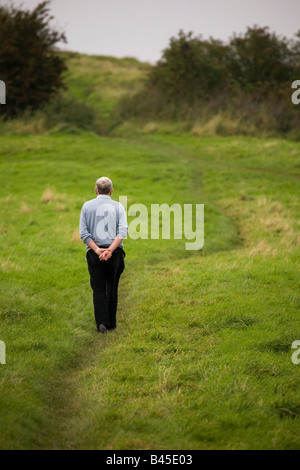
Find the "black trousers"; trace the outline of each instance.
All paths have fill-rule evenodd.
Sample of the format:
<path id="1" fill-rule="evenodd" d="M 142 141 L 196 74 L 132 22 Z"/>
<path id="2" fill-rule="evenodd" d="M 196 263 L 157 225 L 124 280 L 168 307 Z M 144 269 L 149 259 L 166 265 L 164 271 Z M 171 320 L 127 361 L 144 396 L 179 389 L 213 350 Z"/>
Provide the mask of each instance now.
<path id="1" fill-rule="evenodd" d="M 122 248 L 118 247 L 113 253 L 110 259 L 106 261 L 100 261 L 98 255 L 93 250 L 89 250 L 86 257 L 88 265 L 88 269 L 90 274 L 90 282 L 93 293 L 94 310 L 96 323 L 97 325 L 104 324 L 108 329 L 112 329 L 116 327 L 116 317 L 118 298 L 118 286 L 120 277 L 125 267 L 124 260 L 125 254 Z"/>

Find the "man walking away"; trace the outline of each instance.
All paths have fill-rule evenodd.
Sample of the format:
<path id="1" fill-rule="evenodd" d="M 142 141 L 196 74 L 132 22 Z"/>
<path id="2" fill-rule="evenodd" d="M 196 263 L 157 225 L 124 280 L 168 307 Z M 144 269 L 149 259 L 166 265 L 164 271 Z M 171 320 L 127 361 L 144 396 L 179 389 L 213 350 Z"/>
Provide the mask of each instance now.
<path id="1" fill-rule="evenodd" d="M 91 287 L 93 291 L 93 297 L 95 318 L 98 331 L 104 334 L 107 330 L 116 328 L 116 317 L 118 297 L 118 285 L 120 277 L 125 267 L 124 263 L 125 253 L 123 249 L 123 239 L 127 237 L 128 227 L 124 207 L 118 202 L 111 199 L 113 188 L 112 181 L 106 177 L 101 177 L 96 182 L 95 190 L 96 194 L 96 198 L 86 202 L 82 208 L 80 218 L 80 237 L 86 245 L 87 250 L 86 259 L 87 260 Z"/>

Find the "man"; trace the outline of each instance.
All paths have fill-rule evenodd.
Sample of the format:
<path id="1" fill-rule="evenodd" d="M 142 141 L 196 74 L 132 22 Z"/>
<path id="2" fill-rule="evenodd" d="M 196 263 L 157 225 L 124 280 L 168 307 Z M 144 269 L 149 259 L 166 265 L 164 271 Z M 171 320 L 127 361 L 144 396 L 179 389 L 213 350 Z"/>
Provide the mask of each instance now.
<path id="1" fill-rule="evenodd" d="M 94 311 L 97 328 L 100 333 L 106 333 L 108 330 L 116 328 L 116 318 L 118 295 L 118 285 L 120 277 L 124 269 L 124 261 L 125 253 L 123 249 L 123 239 L 127 237 L 128 229 L 125 210 L 121 204 L 111 199 L 111 195 L 113 191 L 112 181 L 106 177 L 101 177 L 96 182 L 95 190 L 96 194 L 96 198 L 85 203 L 82 208 L 80 219 L 80 237 L 87 246 L 87 253 L 86 257 L 90 276 L 90 282 L 93 293 Z"/>

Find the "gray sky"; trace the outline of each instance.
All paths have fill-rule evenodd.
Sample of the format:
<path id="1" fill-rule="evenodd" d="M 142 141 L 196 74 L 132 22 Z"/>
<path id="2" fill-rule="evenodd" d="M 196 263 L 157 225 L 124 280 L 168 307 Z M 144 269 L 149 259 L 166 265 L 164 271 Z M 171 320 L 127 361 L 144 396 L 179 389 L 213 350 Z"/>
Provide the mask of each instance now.
<path id="1" fill-rule="evenodd" d="M 54 25 L 67 33 L 68 44 L 63 46 L 66 49 L 90 54 L 109 55 L 117 57 L 135 57 L 143 61 L 156 62 L 161 56 L 161 52 L 168 44 L 170 36 L 176 36 L 180 28 L 186 32 L 193 31 L 196 35 L 202 34 L 204 38 L 212 37 L 226 40 L 235 32 L 244 32 L 247 26 L 257 24 L 261 26 L 270 26 L 271 30 L 291 38 L 300 28 L 300 0 L 52 0 L 51 12 L 55 18 Z M 31 9 L 38 4 L 40 0 L 14 0 L 15 4 Z M 8 1 L 0 1 L 1 5 Z"/>

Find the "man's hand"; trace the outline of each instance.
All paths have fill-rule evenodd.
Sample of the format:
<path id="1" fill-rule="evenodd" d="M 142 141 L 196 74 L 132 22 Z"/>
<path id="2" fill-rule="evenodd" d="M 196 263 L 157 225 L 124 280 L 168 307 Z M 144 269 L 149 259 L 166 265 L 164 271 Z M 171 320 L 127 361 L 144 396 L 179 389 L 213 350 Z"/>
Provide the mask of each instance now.
<path id="1" fill-rule="evenodd" d="M 98 254 L 99 254 L 99 257 L 100 261 L 106 261 L 111 258 L 112 254 L 112 252 L 110 250 L 106 249 L 101 249 Z"/>

